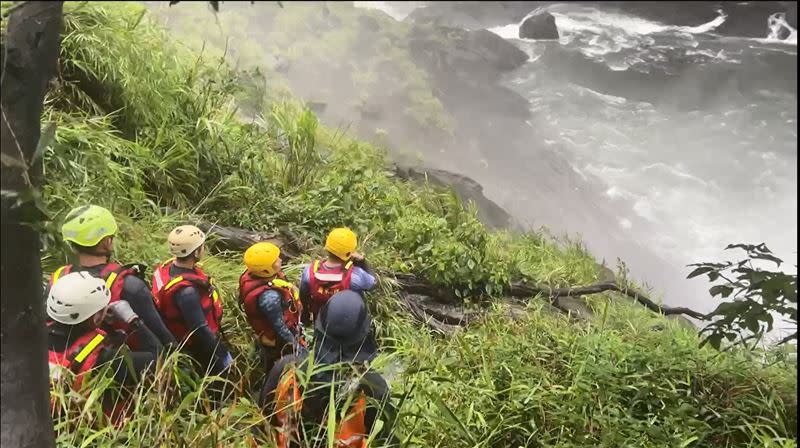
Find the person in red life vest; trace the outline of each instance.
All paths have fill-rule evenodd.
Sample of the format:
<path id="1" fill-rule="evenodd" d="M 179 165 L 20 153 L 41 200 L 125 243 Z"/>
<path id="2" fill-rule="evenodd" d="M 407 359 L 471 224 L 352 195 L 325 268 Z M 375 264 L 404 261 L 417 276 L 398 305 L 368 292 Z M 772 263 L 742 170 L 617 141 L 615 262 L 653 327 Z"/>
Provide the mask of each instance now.
<path id="1" fill-rule="evenodd" d="M 143 278 L 145 267 L 138 264 L 120 265 L 110 261 L 114 247 L 114 238 L 117 232 L 117 223 L 109 210 L 95 205 L 84 205 L 73 209 L 67 215 L 61 229 L 63 241 L 69 242 L 78 255 L 78 265 L 65 265 L 56 270 L 50 277 L 49 283 L 45 291 L 45 298 L 47 293 L 57 281 L 72 272 L 82 271 L 104 280 L 111 294 L 111 301 L 116 302 L 120 300 L 127 302 L 145 326 L 155 334 L 163 345 L 171 347 L 176 341 L 163 322 L 155 306 L 153 297 Z M 135 350 L 140 349 L 139 334 L 120 323 L 115 323 L 113 329 L 127 331 L 127 344 Z"/>
<path id="2" fill-rule="evenodd" d="M 392 404 L 389 387 L 381 375 L 368 366 L 379 353 L 374 339 L 369 312 L 361 295 L 353 291 L 346 290 L 334 294 L 320 311 L 314 325 L 313 363 L 308 362 L 309 354 L 287 355 L 280 359 L 270 371 L 259 398 L 263 414 L 271 417 L 278 448 L 293 446 L 305 437 L 320 437 L 317 442 L 326 440 L 325 431 L 332 384 L 338 408 L 343 403 L 351 404 L 344 419 L 337 418 L 335 444 L 341 447 L 365 448 L 367 440 L 378 420 L 383 420 L 384 424 L 375 438 L 375 446 L 399 446 L 399 442 L 392 433 L 397 412 Z M 308 381 L 304 386 L 295 374 L 304 371 Z M 298 420 L 311 427 L 304 431 L 297 427 Z M 305 440 L 308 446 L 317 446 L 314 441 Z M 337 409 L 336 416 L 342 415 L 341 410 Z"/>
<path id="3" fill-rule="evenodd" d="M 337 228 L 332 230 L 326 238 L 325 249 L 328 255 L 325 260 L 314 260 L 303 271 L 300 284 L 300 294 L 301 300 L 313 319 L 324 305 L 337 291 L 351 290 L 361 294 L 374 288 L 376 280 L 364 256 L 356 251 L 357 245 L 357 236 L 349 228 Z M 308 316 L 304 316 L 304 322 L 309 322 Z"/>
<path id="4" fill-rule="evenodd" d="M 167 327 L 179 342 L 184 343 L 183 348 L 198 363 L 201 371 L 217 375 L 227 371 L 233 361 L 230 351 L 222 338 L 221 321 L 223 312 L 221 299 L 210 277 L 204 273 L 198 263 L 205 253 L 205 233 L 193 225 L 181 225 L 172 230 L 168 237 L 169 251 L 174 257 L 158 266 L 154 273 L 152 285 L 157 307 Z"/>
<path id="5" fill-rule="evenodd" d="M 48 353 L 51 383 L 52 387 L 67 386 L 79 391 L 86 373 L 95 368 L 111 362 L 109 372 L 113 372 L 116 384 L 129 390 L 136 386 L 143 372 L 153 364 L 163 348 L 159 340 L 134 312 L 127 301 L 112 302 L 111 293 L 103 280 L 81 271 L 64 275 L 50 290 L 46 300 L 48 340 Z M 120 322 L 136 329 L 139 335 L 140 350 L 122 354 L 106 332 L 101 328 L 101 324 Z M 117 422 L 124 414 L 124 400 L 120 401 L 113 390 L 109 388 L 103 398 L 104 411 Z M 64 384 L 64 368 L 75 375 L 74 384 Z M 53 402 L 53 411 L 56 415 L 58 411 Z"/>
<path id="6" fill-rule="evenodd" d="M 286 279 L 281 269 L 282 265 L 279 248 L 270 242 L 260 242 L 254 244 L 245 251 L 243 258 L 246 270 L 239 278 L 239 302 L 245 313 L 246 318 L 256 335 L 256 343 L 264 370 L 264 374 L 268 373 L 274 364 L 282 355 L 296 351 L 304 351 L 305 347 L 300 320 L 303 307 L 296 287 Z"/>

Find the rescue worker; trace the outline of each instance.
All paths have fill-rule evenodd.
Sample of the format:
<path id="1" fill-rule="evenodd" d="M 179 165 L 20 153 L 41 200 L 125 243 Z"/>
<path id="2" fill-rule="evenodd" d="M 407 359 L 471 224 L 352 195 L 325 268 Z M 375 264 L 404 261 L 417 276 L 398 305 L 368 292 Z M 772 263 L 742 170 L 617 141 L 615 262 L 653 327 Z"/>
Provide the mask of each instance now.
<path id="1" fill-rule="evenodd" d="M 66 265 L 59 268 L 51 276 L 44 297 L 59 279 L 74 271 L 83 271 L 106 281 L 106 287 L 110 290 L 111 302 L 126 301 L 141 320 L 158 338 L 162 345 L 169 346 L 175 343 L 174 338 L 163 322 L 155 306 L 153 297 L 150 290 L 143 279 L 145 267 L 139 264 L 120 265 L 110 261 L 114 247 L 114 240 L 118 227 L 114 218 L 110 211 L 102 207 L 94 205 L 85 205 L 73 209 L 67 215 L 61 229 L 63 240 L 69 242 L 78 255 L 78 265 Z M 114 329 L 126 331 L 128 335 L 127 343 L 134 351 L 141 347 L 138 333 L 117 322 Z"/>
<path id="2" fill-rule="evenodd" d="M 205 253 L 204 245 L 206 236 L 199 228 L 191 225 L 181 225 L 172 230 L 168 236 L 169 250 L 173 257 L 157 267 L 153 276 L 152 288 L 157 307 L 167 327 L 179 342 L 184 343 L 183 348 L 199 365 L 201 371 L 217 375 L 227 370 L 233 361 L 231 354 L 222 338 L 221 321 L 223 312 L 221 300 L 211 278 L 203 272 L 198 263 Z"/>
<path id="3" fill-rule="evenodd" d="M 308 354 L 286 356 L 280 359 L 271 370 L 260 395 L 260 404 L 265 415 L 272 415 L 277 447 L 282 448 L 310 433 L 325 439 L 324 431 L 332 384 L 338 406 L 346 402 L 352 404 L 346 417 L 337 423 L 336 446 L 357 447 L 363 448 L 378 418 L 385 422 L 376 440 L 380 443 L 396 444 L 397 440 L 391 435 L 396 411 L 391 403 L 389 387 L 381 375 L 370 369 L 369 364 L 377 355 L 377 346 L 372 333 L 369 311 L 361 295 L 353 291 L 345 290 L 335 294 L 320 311 L 314 325 L 314 349 L 313 366 L 308 383 L 303 388 L 294 373 L 309 370 Z M 293 426 L 300 416 L 305 424 L 315 425 L 311 430 L 303 431 Z M 355 392 L 354 396 L 348 398 L 346 394 Z M 343 414 L 337 409 L 337 416 Z"/>
<path id="4" fill-rule="evenodd" d="M 300 301 L 297 288 L 287 280 L 281 269 L 282 265 L 279 248 L 270 242 L 260 242 L 254 244 L 245 251 L 243 258 L 246 269 L 239 279 L 239 301 L 248 322 L 256 334 L 256 345 L 259 352 L 264 374 L 268 373 L 276 361 L 284 354 L 291 353 L 296 350 L 304 350 L 305 345 L 300 320 L 303 307 Z"/>
<path id="5" fill-rule="evenodd" d="M 158 339 L 133 310 L 127 301 L 112 301 L 112 296 L 104 281 L 86 272 L 79 271 L 64 275 L 49 291 L 46 301 L 48 340 L 48 353 L 51 383 L 55 387 L 62 381 L 64 368 L 76 375 L 74 383 L 68 386 L 80 390 L 86 372 L 109 362 L 117 385 L 130 388 L 136 385 L 143 371 L 153 364 L 163 347 Z M 100 327 L 104 323 L 120 322 L 137 330 L 140 349 L 123 355 L 118 350 L 120 346 Z M 118 422 L 124 413 L 124 403 L 116 399 L 109 389 L 103 398 L 104 412 Z M 50 402 L 55 413 L 55 402 Z"/>
<path id="6" fill-rule="evenodd" d="M 326 238 L 325 249 L 328 257 L 324 260 L 314 260 L 303 271 L 300 284 L 300 294 L 301 300 L 312 318 L 316 316 L 324 304 L 337 292 L 349 289 L 361 294 L 374 288 L 376 282 L 374 276 L 363 255 L 357 252 L 357 237 L 353 231 L 348 228 L 334 228 Z M 310 316 L 305 316 L 303 320 L 308 323 Z"/>

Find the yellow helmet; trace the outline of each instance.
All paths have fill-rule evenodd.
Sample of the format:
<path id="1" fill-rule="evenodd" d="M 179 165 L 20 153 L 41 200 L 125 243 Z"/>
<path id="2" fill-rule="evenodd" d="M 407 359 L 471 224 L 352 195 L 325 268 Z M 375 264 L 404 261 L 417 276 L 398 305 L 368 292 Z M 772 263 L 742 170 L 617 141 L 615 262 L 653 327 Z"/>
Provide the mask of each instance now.
<path id="1" fill-rule="evenodd" d="M 280 249 L 274 244 L 267 242 L 258 242 L 249 247 L 245 252 L 243 259 L 248 271 L 257 276 L 265 277 L 269 277 L 273 276 L 277 273 L 273 267 L 280 255 Z"/>
<path id="2" fill-rule="evenodd" d="M 63 240 L 75 243 L 80 246 L 89 247 L 97 245 L 103 238 L 113 235 L 117 232 L 117 224 L 113 216 L 110 211 L 102 207 L 94 205 L 85 205 L 73 209 L 67 215 L 64 223 L 61 228 Z"/>
<path id="3" fill-rule="evenodd" d="M 329 234 L 326 240 L 325 249 L 339 258 L 346 261 L 349 260 L 352 254 L 357 249 L 357 237 L 355 233 L 348 228 L 334 228 Z"/>
<path id="4" fill-rule="evenodd" d="M 183 225 L 177 227 L 171 231 L 168 237 L 169 249 L 170 253 L 176 257 L 186 257 L 204 244 L 206 237 L 205 233 L 194 225 Z"/>

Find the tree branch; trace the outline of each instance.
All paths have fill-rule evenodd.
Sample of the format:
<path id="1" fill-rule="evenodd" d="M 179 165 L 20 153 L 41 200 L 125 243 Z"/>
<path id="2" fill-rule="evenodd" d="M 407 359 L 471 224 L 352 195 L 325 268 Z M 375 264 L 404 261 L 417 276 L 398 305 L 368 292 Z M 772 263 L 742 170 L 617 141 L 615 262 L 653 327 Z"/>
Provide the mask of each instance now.
<path id="1" fill-rule="evenodd" d="M 676 315 L 683 314 L 701 320 L 706 320 L 706 315 L 691 309 L 684 307 L 670 307 L 659 305 L 644 295 L 628 288 L 623 288 L 615 283 L 608 282 L 604 283 L 598 283 L 586 286 L 562 288 L 552 288 L 545 286 L 532 286 L 524 284 L 512 284 L 511 297 L 532 297 L 540 294 L 552 299 L 559 297 L 575 297 L 600 293 L 607 291 L 614 291 L 629 297 L 652 311 L 665 315 Z"/>
<path id="2" fill-rule="evenodd" d="M 562 297 L 577 297 L 609 291 L 617 292 L 630 298 L 654 312 L 665 315 L 685 315 L 700 320 L 707 320 L 707 315 L 685 307 L 670 307 L 659 305 L 646 296 L 629 288 L 622 287 L 614 282 L 602 282 L 585 286 L 562 288 L 553 288 L 541 285 L 533 285 L 520 282 L 512 284 L 508 296 L 523 300 L 543 295 L 551 304 L 563 312 L 568 312 L 565 308 L 557 303 L 556 299 Z M 209 232 L 219 235 L 228 250 L 244 250 L 256 241 L 270 240 L 279 245 L 289 258 L 293 258 L 297 252 L 292 253 L 298 249 L 296 244 L 283 244 L 278 235 L 250 231 L 250 230 L 221 226 L 202 221 L 197 225 Z M 457 304 L 462 301 L 457 297 L 453 288 L 434 284 L 413 274 L 379 271 L 382 276 L 395 279 L 399 289 L 407 295 L 417 294 L 434 298 L 437 302 L 445 304 Z M 435 319 L 434 327 L 438 331 L 449 331 L 447 327 L 464 325 L 464 320 L 454 318 L 433 308 L 413 303 L 407 296 L 402 298 L 412 313 L 423 322 Z"/>

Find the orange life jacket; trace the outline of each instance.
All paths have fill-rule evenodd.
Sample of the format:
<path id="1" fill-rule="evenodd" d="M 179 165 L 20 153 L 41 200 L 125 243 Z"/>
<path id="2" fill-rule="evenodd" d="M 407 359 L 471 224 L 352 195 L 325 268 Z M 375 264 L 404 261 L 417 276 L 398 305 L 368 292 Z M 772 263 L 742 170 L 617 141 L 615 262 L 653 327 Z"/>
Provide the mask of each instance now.
<path id="1" fill-rule="evenodd" d="M 97 328 L 87 332 L 76 339 L 63 351 L 48 350 L 48 361 L 50 373 L 51 388 L 57 385 L 61 377 L 62 369 L 67 369 L 76 375 L 74 381 L 70 386 L 73 390 L 80 390 L 86 373 L 97 366 L 101 352 L 110 345 L 105 330 Z M 104 406 L 104 413 L 111 418 L 115 425 L 119 426 L 124 418 L 126 402 L 118 402 L 112 407 Z M 55 398 L 51 395 L 51 415 L 57 415 L 59 410 Z M 52 325 L 54 321 L 47 321 L 48 328 Z"/>
<path id="2" fill-rule="evenodd" d="M 120 300 L 124 287 L 124 278 L 129 275 L 134 275 L 143 278 L 144 266 L 137 264 L 121 265 L 114 263 L 106 263 L 99 274 L 99 278 L 105 279 L 106 285 L 111 294 L 110 304 Z M 50 276 L 49 283 L 50 289 L 62 277 L 74 271 L 74 268 L 72 264 L 63 266 L 58 269 Z M 139 349 L 141 345 L 137 334 L 134 333 L 127 336 L 126 343 L 131 349 L 135 351 Z M 127 333 L 128 325 L 123 322 L 116 322 L 110 326 L 110 330 L 121 330 Z M 93 271 L 85 271 L 91 274 Z"/>
<path id="3" fill-rule="evenodd" d="M 252 275 L 247 270 L 239 277 L 239 305 L 243 308 L 248 322 L 255 332 L 261 344 L 268 347 L 275 347 L 277 343 L 277 335 L 275 330 L 258 307 L 258 297 L 267 290 L 273 290 L 279 293 L 282 299 L 283 318 L 290 331 L 296 336 L 300 336 L 299 323 L 303 308 L 299 298 L 298 290 L 294 285 L 285 280 L 285 276 L 281 272 L 272 280 Z"/>
<path id="4" fill-rule="evenodd" d="M 294 368 L 290 368 L 282 377 L 275 392 L 275 411 L 276 424 L 274 428 L 276 448 L 289 448 L 290 441 L 299 439 L 299 419 L 302 408 L 302 395 L 296 377 Z M 359 392 L 358 396 L 343 420 L 337 421 L 334 446 L 338 448 L 367 448 L 367 442 L 368 436 L 365 422 L 366 398 L 363 392 Z"/>
<path id="5" fill-rule="evenodd" d="M 352 261 L 348 261 L 345 265 L 341 265 L 334 268 L 325 267 L 325 263 L 318 260 L 314 260 L 311 265 L 311 269 L 308 277 L 309 287 L 309 293 L 311 300 L 310 306 L 312 314 L 315 316 L 319 311 L 335 293 L 349 289 L 352 275 Z"/>
<path id="6" fill-rule="evenodd" d="M 203 310 L 208 327 L 215 336 L 220 330 L 223 311 L 221 301 L 212 280 L 199 266 L 195 266 L 194 271 L 189 273 L 183 273 L 173 278 L 170 274 L 170 267 L 175 259 L 170 259 L 156 268 L 153 276 L 152 289 L 157 308 L 163 319 L 166 326 L 180 342 L 190 335 L 190 330 L 187 326 L 174 300 L 175 294 L 183 288 L 189 286 L 194 286 L 200 294 L 200 305 Z"/>

